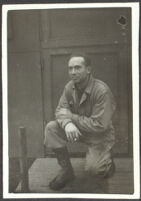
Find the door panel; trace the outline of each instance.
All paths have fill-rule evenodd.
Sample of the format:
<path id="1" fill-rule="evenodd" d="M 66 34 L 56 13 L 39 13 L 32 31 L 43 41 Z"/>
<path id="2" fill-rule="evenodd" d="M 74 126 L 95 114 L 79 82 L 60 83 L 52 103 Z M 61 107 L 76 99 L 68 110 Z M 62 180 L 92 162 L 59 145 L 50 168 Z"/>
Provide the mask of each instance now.
<path id="1" fill-rule="evenodd" d="M 99 50 L 100 52 L 93 47 L 89 48 L 85 48 L 85 52 L 88 53 L 91 58 L 92 62 L 92 69 L 94 77 L 102 80 L 108 84 L 114 94 L 117 105 L 117 109 L 113 120 L 116 131 L 116 140 L 115 153 L 122 153 L 128 153 L 128 137 L 129 133 L 128 122 L 128 102 L 127 83 L 128 85 L 127 75 L 124 71 L 128 70 L 126 69 L 120 69 L 122 66 L 119 65 L 119 50 L 112 52 L 111 48 L 110 49 L 111 52 L 109 52 L 109 47 L 107 48 L 107 52 Z M 71 48 L 67 50 L 67 52 L 65 48 L 63 54 L 63 49 L 51 52 L 47 52 L 50 54 L 50 62 L 51 68 L 50 72 L 51 82 L 51 97 L 47 96 L 52 100 L 50 107 L 47 108 L 52 108 L 52 112 L 54 113 L 63 90 L 65 85 L 69 79 L 67 69 L 67 62 L 69 57 L 71 53 L 73 53 L 76 49 Z M 74 147 L 69 149 L 73 151 L 83 151 L 78 145 Z M 48 54 L 44 50 L 44 55 Z M 81 48 L 77 48 L 78 52 Z M 50 111 L 48 111 L 45 112 L 50 113 Z M 45 57 L 44 58 L 46 61 Z M 127 64 L 126 67 L 127 68 Z"/>
<path id="2" fill-rule="evenodd" d="M 130 41 L 131 34 L 130 30 L 131 26 L 130 25 L 130 16 L 131 8 L 92 8 L 90 9 L 60 9 L 48 10 L 41 11 L 41 31 L 42 29 L 41 36 L 41 44 L 43 48 L 67 47 L 70 46 L 81 46 L 82 44 L 89 45 L 101 45 L 106 44 L 104 45 L 113 44 L 122 44 L 126 43 Z M 124 17 L 124 23 L 120 21 L 121 17 Z"/>

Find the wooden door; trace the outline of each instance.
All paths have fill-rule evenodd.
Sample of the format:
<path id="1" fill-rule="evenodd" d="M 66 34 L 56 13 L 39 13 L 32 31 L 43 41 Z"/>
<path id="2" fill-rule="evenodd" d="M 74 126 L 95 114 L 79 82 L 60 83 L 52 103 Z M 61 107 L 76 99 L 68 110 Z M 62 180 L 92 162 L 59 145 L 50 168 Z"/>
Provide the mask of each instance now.
<path id="1" fill-rule="evenodd" d="M 131 30 L 130 21 L 130 9 L 124 8 L 98 8 L 96 9 L 74 9 L 62 10 L 64 9 L 45 11 L 47 10 L 41 11 L 41 34 L 42 60 L 44 68 L 44 110 L 44 119 L 45 123 L 53 119 L 54 117 L 54 112 L 64 87 L 68 80 L 69 80 L 67 70 L 67 64 L 69 56 L 76 51 L 86 52 L 91 57 L 92 61 L 93 75 L 97 78 L 102 80 L 108 84 L 114 94 L 117 104 L 117 110 L 114 119 L 114 123 L 116 130 L 116 140 L 115 153 L 129 154 L 129 144 L 131 153 L 132 151 L 132 124 L 130 122 L 132 118 L 131 111 L 131 83 L 130 85 L 131 77 L 131 60 L 130 56 L 131 52 L 131 38 L 130 34 Z M 70 146 L 70 149 L 76 152 L 85 150 L 78 146 Z"/>

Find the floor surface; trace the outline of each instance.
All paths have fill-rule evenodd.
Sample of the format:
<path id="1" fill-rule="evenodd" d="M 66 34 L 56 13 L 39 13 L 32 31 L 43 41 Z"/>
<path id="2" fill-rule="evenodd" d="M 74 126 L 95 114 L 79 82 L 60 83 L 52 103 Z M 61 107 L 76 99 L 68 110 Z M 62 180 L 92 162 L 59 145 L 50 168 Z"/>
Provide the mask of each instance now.
<path id="1" fill-rule="evenodd" d="M 69 183 L 66 187 L 59 191 L 54 191 L 50 190 L 49 185 L 49 183 L 52 179 L 56 175 L 60 168 L 55 158 L 43 158 L 39 159 L 36 159 L 29 170 L 29 184 L 30 192 L 33 193 L 94 193 L 115 194 L 132 194 L 133 192 L 133 174 L 132 159 L 128 158 L 116 158 L 115 161 L 116 167 L 116 171 L 112 178 L 105 179 L 101 179 L 94 177 L 90 177 L 85 175 L 84 168 L 85 159 L 83 158 L 72 158 L 71 161 L 75 172 L 76 178 L 73 182 Z M 16 192 L 20 192 L 20 184 L 19 184 L 16 190 Z"/>

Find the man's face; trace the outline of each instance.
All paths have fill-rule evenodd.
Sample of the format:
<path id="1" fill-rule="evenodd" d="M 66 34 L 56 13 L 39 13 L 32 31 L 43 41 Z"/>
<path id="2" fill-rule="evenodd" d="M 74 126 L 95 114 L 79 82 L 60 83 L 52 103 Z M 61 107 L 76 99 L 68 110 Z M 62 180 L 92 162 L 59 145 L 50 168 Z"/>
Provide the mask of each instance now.
<path id="1" fill-rule="evenodd" d="M 69 60 L 68 65 L 69 70 L 69 75 L 71 79 L 72 81 L 73 79 L 73 82 L 77 84 L 83 82 L 87 77 L 90 72 L 89 66 L 88 68 L 85 64 L 84 58 L 82 57 L 73 57 Z"/>

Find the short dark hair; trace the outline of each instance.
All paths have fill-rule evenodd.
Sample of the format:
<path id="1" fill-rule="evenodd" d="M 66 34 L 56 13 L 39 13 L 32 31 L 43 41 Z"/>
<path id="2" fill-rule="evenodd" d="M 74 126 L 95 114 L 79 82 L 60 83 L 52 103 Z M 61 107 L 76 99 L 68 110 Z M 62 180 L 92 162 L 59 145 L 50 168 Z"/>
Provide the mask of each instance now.
<path id="1" fill-rule="evenodd" d="M 83 57 L 85 62 L 86 67 L 87 66 L 91 66 L 91 60 L 89 56 L 87 54 L 83 53 L 75 53 L 71 54 L 71 55 L 69 59 L 69 60 L 73 57 Z"/>

